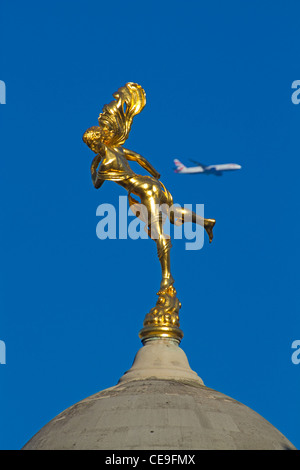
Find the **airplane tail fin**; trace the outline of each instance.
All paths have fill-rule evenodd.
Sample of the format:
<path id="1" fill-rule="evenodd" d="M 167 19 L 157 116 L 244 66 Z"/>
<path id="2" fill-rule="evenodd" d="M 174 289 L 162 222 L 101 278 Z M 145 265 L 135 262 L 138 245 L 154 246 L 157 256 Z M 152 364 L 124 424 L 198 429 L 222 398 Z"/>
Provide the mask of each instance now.
<path id="1" fill-rule="evenodd" d="M 183 170 L 186 169 L 186 166 L 181 163 L 178 159 L 174 159 L 174 163 L 176 168 L 175 171 L 175 172 L 179 173 Z"/>

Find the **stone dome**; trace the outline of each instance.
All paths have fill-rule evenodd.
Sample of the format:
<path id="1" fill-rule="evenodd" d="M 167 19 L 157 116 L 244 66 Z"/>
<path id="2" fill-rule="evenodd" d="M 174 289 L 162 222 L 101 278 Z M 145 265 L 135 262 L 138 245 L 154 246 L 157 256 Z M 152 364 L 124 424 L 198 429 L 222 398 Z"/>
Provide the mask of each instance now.
<path id="1" fill-rule="evenodd" d="M 43 427 L 22 449 L 27 450 L 159 450 L 282 450 L 296 449 L 275 427 L 254 411 L 237 401 L 204 385 L 202 379 L 190 368 L 185 353 L 175 342 L 160 339 L 149 341 L 139 350 L 131 369 L 122 376 L 117 385 L 95 394 L 77 403 L 64 411 Z"/>

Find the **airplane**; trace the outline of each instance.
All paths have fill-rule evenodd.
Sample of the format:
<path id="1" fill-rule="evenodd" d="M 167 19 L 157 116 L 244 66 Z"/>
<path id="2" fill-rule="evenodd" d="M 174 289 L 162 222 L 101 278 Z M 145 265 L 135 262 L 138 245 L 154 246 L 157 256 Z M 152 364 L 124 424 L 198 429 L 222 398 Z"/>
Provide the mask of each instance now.
<path id="1" fill-rule="evenodd" d="M 200 173 L 209 174 L 213 174 L 220 177 L 223 173 L 223 171 L 231 171 L 241 169 L 241 165 L 231 163 L 225 164 L 210 165 L 208 166 L 196 161 L 190 160 L 198 166 L 187 167 L 183 164 L 177 159 L 174 159 L 174 163 L 176 167 L 175 173 L 186 174 L 193 174 Z"/>

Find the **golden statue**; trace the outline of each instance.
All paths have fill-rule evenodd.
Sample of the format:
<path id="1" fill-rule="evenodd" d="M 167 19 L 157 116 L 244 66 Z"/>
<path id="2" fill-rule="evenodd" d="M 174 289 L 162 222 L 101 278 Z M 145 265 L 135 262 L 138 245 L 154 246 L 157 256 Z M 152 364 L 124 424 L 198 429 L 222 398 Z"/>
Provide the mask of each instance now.
<path id="1" fill-rule="evenodd" d="M 174 206 L 172 196 L 159 179 L 160 175 L 146 159 L 136 152 L 127 149 L 122 146 L 128 138 L 134 116 L 140 113 L 146 104 L 146 95 L 141 85 L 129 82 L 113 94 L 114 100 L 103 107 L 98 119 L 98 126 L 93 126 L 86 130 L 83 136 L 83 140 L 96 155 L 91 165 L 91 173 L 94 186 L 99 189 L 106 180 L 113 181 L 125 188 L 128 193 L 129 204 L 134 214 L 146 223 L 149 237 L 155 240 L 162 271 L 162 277 L 156 305 L 146 316 L 140 335 L 142 341 L 155 337 L 170 337 L 180 341 L 183 335 L 179 327 L 179 310 L 181 305 L 177 297 L 170 266 L 170 253 L 171 243 L 169 237 L 164 234 L 162 212 L 169 217 L 171 224 L 180 225 L 187 221 L 191 221 L 204 227 L 211 243 L 213 236 L 214 219 L 206 219 L 193 212 L 181 207 Z M 128 161 L 135 161 L 153 176 L 143 176 L 135 173 L 131 168 Z M 132 195 L 139 197 L 140 202 L 134 199 Z"/>

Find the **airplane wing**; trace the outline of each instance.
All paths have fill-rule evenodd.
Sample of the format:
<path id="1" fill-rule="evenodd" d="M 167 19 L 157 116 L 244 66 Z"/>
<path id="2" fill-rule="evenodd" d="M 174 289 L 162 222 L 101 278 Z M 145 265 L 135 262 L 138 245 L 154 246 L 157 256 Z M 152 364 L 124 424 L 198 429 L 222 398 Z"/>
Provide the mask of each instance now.
<path id="1" fill-rule="evenodd" d="M 204 164 L 194 160 L 190 159 L 191 162 L 204 168 L 207 166 L 205 165 Z"/>

